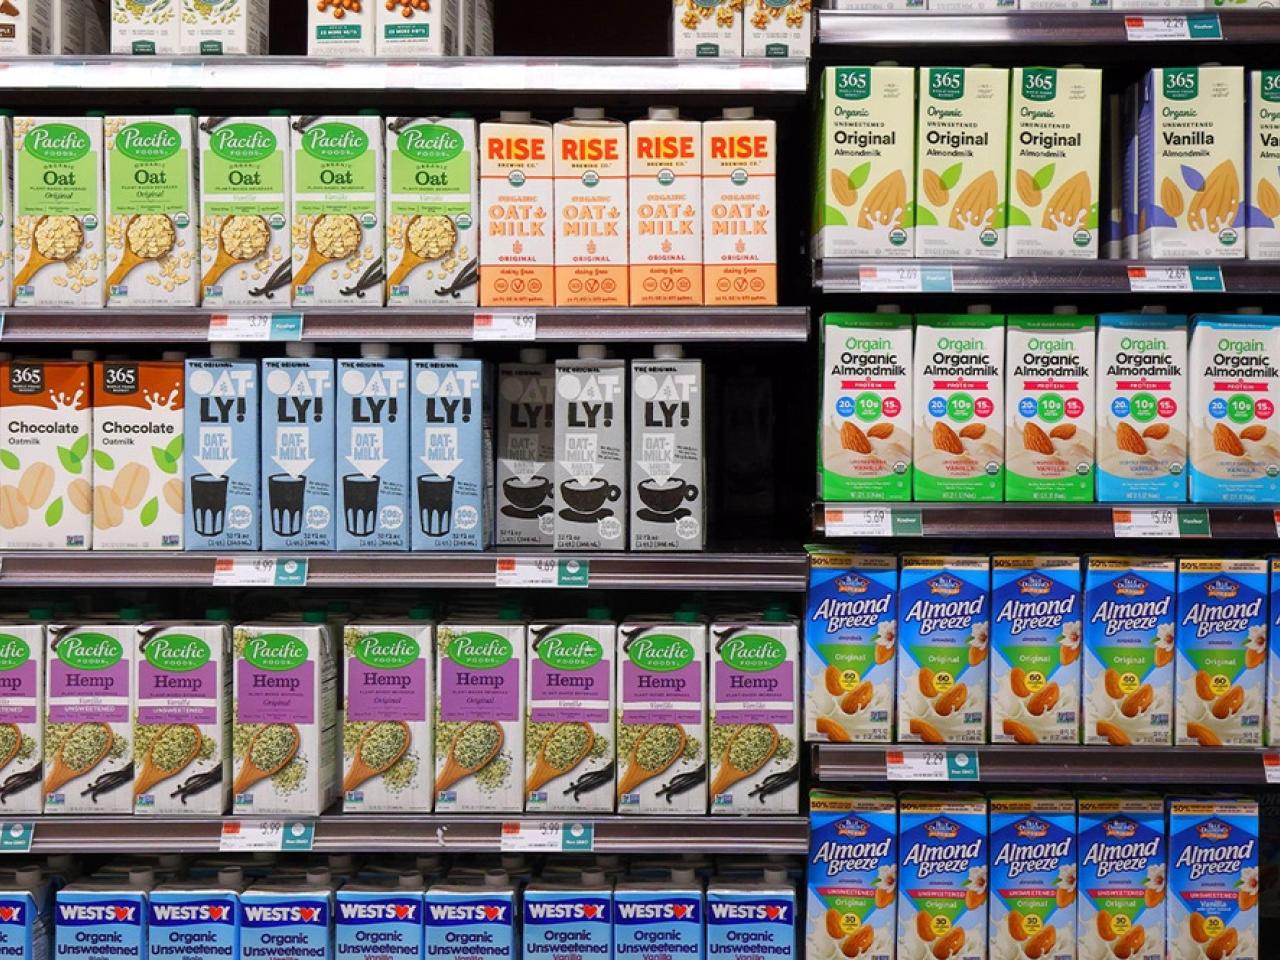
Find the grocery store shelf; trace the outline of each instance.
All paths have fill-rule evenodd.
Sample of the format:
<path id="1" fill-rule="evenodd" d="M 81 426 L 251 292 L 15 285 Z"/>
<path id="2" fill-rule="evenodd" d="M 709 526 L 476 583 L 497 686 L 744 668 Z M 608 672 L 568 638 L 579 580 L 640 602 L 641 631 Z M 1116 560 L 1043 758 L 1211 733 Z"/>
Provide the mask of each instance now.
<path id="1" fill-rule="evenodd" d="M 804 342 L 810 333 L 808 307 L 724 308 L 600 308 L 547 308 L 536 310 L 536 339 L 541 342 L 622 341 L 781 341 Z M 255 310 L 229 311 L 200 308 L 107 310 L 56 310 L 32 308 L 10 308 L 3 312 L 2 339 L 7 342 L 77 342 L 122 341 L 203 342 L 209 340 L 210 316 L 221 313 L 251 313 Z M 334 308 L 280 309 L 278 313 L 302 313 L 304 341 L 470 341 L 474 338 L 475 314 L 505 312 L 496 308 L 372 308 L 367 310 Z M 255 312 L 271 312 L 271 305 L 264 305 Z"/>
<path id="2" fill-rule="evenodd" d="M 595 852 L 625 853 L 685 851 L 711 853 L 803 853 L 807 848 L 807 820 L 802 817 L 634 817 L 613 815 L 567 822 L 591 825 Z M 362 815 L 332 814 L 316 819 L 313 847 L 316 852 L 484 852 L 515 848 L 502 843 L 503 824 L 519 822 L 519 815 L 502 816 Z M 109 816 L 48 816 L 26 821 L 34 823 L 31 852 L 95 854 L 112 853 L 205 852 L 218 851 L 223 821 L 239 818 L 193 818 Z M 561 818 L 535 818 L 541 825 Z"/>
<path id="3" fill-rule="evenodd" d="M 766 549 L 761 552 L 748 552 L 651 554 L 633 553 L 571 555 L 589 564 L 589 587 L 605 589 L 724 590 L 800 592 L 806 587 L 807 563 L 805 553 Z M 0 555 L 0 587 L 211 587 L 217 555 L 210 553 L 17 552 Z M 307 587 L 350 588 L 483 588 L 495 586 L 496 552 L 480 553 L 337 553 L 308 555 Z M 569 555 L 512 551 L 500 556 L 569 559 Z M 240 554 L 252 558 L 275 555 Z"/>
<path id="4" fill-rule="evenodd" d="M 987 745 L 962 749 L 977 753 L 980 783 L 1044 784 L 1049 783 L 1076 784 L 1099 783 L 1169 785 L 1254 785 L 1267 783 L 1263 759 L 1267 752 L 1255 749 L 1230 749 L 1210 750 L 1198 747 L 1147 747 Z M 811 766 L 815 780 L 825 783 L 887 781 L 886 753 L 893 750 L 937 750 L 917 744 L 892 747 L 843 744 L 814 744 Z"/>
<path id="5" fill-rule="evenodd" d="M 1002 14 L 883 13 L 819 10 L 818 14 L 818 43 L 824 45 L 891 46 L 1029 45 L 1082 46 L 1127 43 L 1126 17 L 1143 16 L 1138 11 L 1120 12 L 1077 11 L 1047 12 L 1013 12 Z M 1223 42 L 1235 44 L 1274 44 L 1280 41 L 1280 17 L 1266 10 L 1194 11 L 1151 11 L 1147 17 L 1185 16 L 1212 13 L 1219 14 Z M 1159 49 L 1166 47 L 1168 40 L 1154 45 Z"/>

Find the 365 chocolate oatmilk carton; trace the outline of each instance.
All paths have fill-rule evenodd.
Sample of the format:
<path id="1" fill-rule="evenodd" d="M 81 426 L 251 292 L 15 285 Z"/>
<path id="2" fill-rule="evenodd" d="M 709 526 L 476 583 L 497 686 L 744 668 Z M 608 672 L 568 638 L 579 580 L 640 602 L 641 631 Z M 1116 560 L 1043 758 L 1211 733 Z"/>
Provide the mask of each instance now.
<path id="1" fill-rule="evenodd" d="M 608 358 L 603 346 L 585 345 L 578 347 L 578 358 L 557 361 L 555 387 L 555 545 L 556 549 L 621 550 L 627 547 L 627 418 L 626 361 Z"/>

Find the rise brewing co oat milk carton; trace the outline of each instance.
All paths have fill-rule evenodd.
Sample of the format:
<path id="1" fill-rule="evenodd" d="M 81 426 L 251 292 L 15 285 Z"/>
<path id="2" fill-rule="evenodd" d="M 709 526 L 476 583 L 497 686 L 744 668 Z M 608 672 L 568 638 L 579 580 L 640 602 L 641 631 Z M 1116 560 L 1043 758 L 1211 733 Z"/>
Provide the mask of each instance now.
<path id="1" fill-rule="evenodd" d="M 605 118 L 600 108 L 575 108 L 573 117 L 554 124 L 555 263 L 556 303 L 561 306 L 592 305 L 625 305 L 629 302 L 627 133 L 626 124 Z"/>
<path id="2" fill-rule="evenodd" d="M 1249 92 L 1246 166 L 1247 204 L 1245 212 L 1246 224 L 1247 255 L 1249 259 L 1268 260 L 1280 259 L 1280 70 L 1256 70 L 1249 73 Z"/>
<path id="3" fill-rule="evenodd" d="M 989 836 L 991 867 L 990 875 L 989 956 L 996 957 L 1036 956 L 1048 960 L 1075 960 L 1077 861 L 1077 823 L 1075 798 L 1064 795 L 1043 794 L 1020 797 L 991 797 Z"/>
<path id="4" fill-rule="evenodd" d="M 499 364 L 496 406 L 497 418 L 497 437 L 495 539 L 499 546 L 551 546 L 554 540 L 555 512 L 553 507 L 555 470 L 555 365 L 546 361 L 546 351 L 540 348 L 522 348 L 518 362 Z"/>
<path id="5" fill-rule="evenodd" d="M 0 723 L 11 725 L 13 734 L 17 739 L 16 750 L 6 766 L 12 765 L 12 773 L 35 773 L 36 779 L 23 788 L 15 790 L 6 797 L 6 806 L 16 814 L 40 814 L 44 808 L 41 779 L 45 733 L 44 705 L 46 677 L 46 625 L 35 621 L 47 617 L 49 610 L 32 610 L 29 622 L 16 621 L 0 627 Z"/>
<path id="6" fill-rule="evenodd" d="M 530 308 L 555 305 L 554 207 L 552 126 L 533 120 L 527 111 L 502 111 L 499 121 L 480 124 L 480 208 L 482 215 L 480 250 L 480 303 L 484 306 L 516 306 Z"/>
<path id="7" fill-rule="evenodd" d="M 1257 960 L 1262 954 L 1259 941 L 1259 805 L 1254 797 L 1175 798 L 1169 802 L 1169 890 L 1166 926 L 1170 957 L 1203 956 L 1229 956 L 1236 960 Z"/>
<path id="8" fill-rule="evenodd" d="M 556 361 L 555 386 L 555 423 L 554 544 L 557 550 L 624 550 L 627 544 L 627 415 L 626 360 L 608 358 L 604 346 L 581 345 L 576 358 Z"/>
<path id="9" fill-rule="evenodd" d="M 893 960 L 895 954 L 898 865 L 897 836 L 897 800 L 892 795 L 850 794 L 812 790 L 809 803 L 810 834 L 806 955 L 811 960 L 835 960 L 852 955 L 870 960 Z"/>
<path id="10" fill-rule="evenodd" d="M 629 123 L 628 192 L 630 207 L 629 223 L 630 299 L 631 305 L 666 306 L 691 306 L 703 303 L 702 147 L 700 122 L 680 118 L 677 108 L 650 107 L 647 117 Z"/>
<path id="11" fill-rule="evenodd" d="M 777 148 L 776 121 L 755 118 L 752 108 L 725 108 L 722 117 L 703 123 L 704 298 L 707 305 L 765 306 L 778 304 L 776 186 Z"/>
<path id="12" fill-rule="evenodd" d="M 931 743 L 982 743 L 986 738 L 988 687 L 988 652 L 990 629 L 990 562 L 987 557 L 906 556 L 902 557 L 899 613 L 902 632 L 897 671 L 897 740 Z"/>
<path id="13" fill-rule="evenodd" d="M 1163 800 L 1159 797 L 1133 794 L 1103 797 L 1079 797 L 1078 846 L 1079 858 L 1077 924 L 1077 946 L 1081 957 L 1116 956 L 1122 951 L 1132 960 L 1164 960 L 1167 874 Z"/>

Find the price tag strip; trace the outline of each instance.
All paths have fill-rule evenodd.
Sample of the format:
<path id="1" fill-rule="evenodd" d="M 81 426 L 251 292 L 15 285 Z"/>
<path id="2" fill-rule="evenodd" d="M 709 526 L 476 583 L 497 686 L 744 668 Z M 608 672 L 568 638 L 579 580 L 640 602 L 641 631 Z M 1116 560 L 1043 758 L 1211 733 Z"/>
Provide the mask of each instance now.
<path id="1" fill-rule="evenodd" d="M 524 820 L 503 822 L 500 837 L 500 851 L 505 852 L 590 852 L 594 850 L 594 824 L 582 822 Z"/>
<path id="2" fill-rule="evenodd" d="M 474 314 L 473 331 L 473 341 L 532 341 L 536 339 L 537 331 L 537 313 L 497 312 L 484 312 Z"/>
<path id="3" fill-rule="evenodd" d="M 923 535 L 922 510 L 914 508 L 878 507 L 827 507 L 824 511 L 824 532 L 827 537 L 881 537 L 918 537 Z"/>
<path id="4" fill-rule="evenodd" d="M 219 842 L 219 852 L 251 852 L 266 851 L 281 852 L 310 852 L 314 845 L 315 823 L 308 821 L 245 820 L 228 820 L 223 822 Z"/>
<path id="5" fill-rule="evenodd" d="M 859 290 L 865 293 L 936 292 L 953 292 L 953 274 L 950 266 L 924 266 L 913 263 L 864 265 L 859 267 Z"/>
<path id="6" fill-rule="evenodd" d="M 1220 21 L 1217 14 L 1153 16 L 1125 16 L 1126 37 L 1129 42 L 1160 42 L 1198 40 L 1223 40 Z"/>
<path id="7" fill-rule="evenodd" d="M 218 587 L 243 586 L 301 587 L 306 585 L 308 573 L 308 558 L 230 557 L 218 557 L 215 562 L 212 586 Z"/>
<path id="8" fill-rule="evenodd" d="M 590 562 L 586 559 L 550 557 L 497 557 L 495 567 L 495 587 L 552 587 L 588 587 Z"/>
<path id="9" fill-rule="evenodd" d="M 886 778 L 890 780 L 975 782 L 979 780 L 979 761 L 977 751 L 935 747 L 905 747 L 886 751 Z"/>
<path id="10" fill-rule="evenodd" d="M 1225 292 L 1225 286 L 1220 266 L 1154 265 L 1133 266 L 1126 268 L 1131 292 Z"/>
<path id="11" fill-rule="evenodd" d="M 208 340 L 244 342 L 257 341 L 298 341 L 302 339 L 303 323 L 303 314 L 272 314 L 232 313 L 228 314 L 211 314 L 209 321 Z"/>
<path id="12" fill-rule="evenodd" d="M 1119 538 L 1204 538 L 1211 536 L 1209 514 L 1207 508 L 1154 507 L 1150 508 L 1113 508 L 1112 513 L 1114 537 Z"/>

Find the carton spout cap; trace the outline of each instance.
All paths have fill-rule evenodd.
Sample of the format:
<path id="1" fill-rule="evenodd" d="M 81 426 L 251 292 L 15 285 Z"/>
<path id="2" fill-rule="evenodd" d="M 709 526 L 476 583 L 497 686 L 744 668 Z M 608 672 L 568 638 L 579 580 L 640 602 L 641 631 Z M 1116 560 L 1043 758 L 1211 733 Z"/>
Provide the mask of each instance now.
<path id="1" fill-rule="evenodd" d="M 876 62 L 875 66 L 880 67 L 895 67 L 899 66 L 899 61 L 893 60 L 884 60 Z"/>
<path id="2" fill-rule="evenodd" d="M 484 877 L 484 885 L 488 887 L 503 887 L 509 884 L 509 876 L 505 870 L 498 869 L 496 870 L 486 870 Z"/>
<path id="3" fill-rule="evenodd" d="M 226 867 L 219 870 L 217 874 L 217 881 L 220 886 L 235 887 L 239 887 L 243 885 L 243 870 L 239 867 Z"/>
<path id="4" fill-rule="evenodd" d="M 437 855 L 420 855 L 415 858 L 415 867 L 418 872 L 424 874 L 429 874 L 438 872 L 441 868 L 441 858 Z"/>
<path id="5" fill-rule="evenodd" d="M 181 870 L 185 864 L 185 859 L 182 854 L 172 853 L 166 853 L 160 855 L 157 862 L 162 869 L 169 870 Z"/>
<path id="6" fill-rule="evenodd" d="M 14 877 L 15 885 L 19 887 L 30 888 L 38 887 L 43 880 L 43 874 L 41 868 L 35 865 L 30 865 L 22 867 L 15 871 Z"/>
<path id="7" fill-rule="evenodd" d="M 425 885 L 421 873 L 414 871 L 404 871 L 398 875 L 397 882 L 398 889 L 420 889 Z"/>
<path id="8" fill-rule="evenodd" d="M 386 343 L 362 343 L 360 349 L 361 357 L 367 359 L 384 359 L 390 357 L 390 346 Z"/>
<path id="9" fill-rule="evenodd" d="M 179 362 L 186 359 L 186 352 L 178 350 L 167 350 L 162 352 L 162 360 L 168 362 Z"/>
<path id="10" fill-rule="evenodd" d="M 982 303 L 968 305 L 966 313 L 970 315 L 990 315 L 992 312 L 992 304 Z"/>
<path id="11" fill-rule="evenodd" d="M 737 107 L 727 107 L 723 109 L 722 116 L 724 120 L 749 120 L 754 118 L 755 114 L 754 107 L 746 106 L 741 106 Z"/>
<path id="12" fill-rule="evenodd" d="M 580 873 L 580 882 L 584 885 L 603 885 L 606 881 L 606 875 L 604 870 L 597 868 L 583 869 Z"/>
<path id="13" fill-rule="evenodd" d="M 784 868 L 776 867 L 766 867 L 763 872 L 765 884 L 787 884 L 789 880 L 787 872 Z"/>
<path id="14" fill-rule="evenodd" d="M 653 106 L 649 108 L 648 115 L 649 119 L 654 120 L 675 120 L 679 119 L 679 108 L 672 106 Z"/>
<path id="15" fill-rule="evenodd" d="M 316 356 L 316 348 L 314 343 L 310 342 L 295 341 L 291 341 L 285 344 L 285 356 L 291 358 L 309 358 Z"/>
<path id="16" fill-rule="evenodd" d="M 1263 308 L 1259 306 L 1244 306 L 1237 309 L 1237 313 L 1241 315 L 1261 315 L 1263 312 Z"/>
<path id="17" fill-rule="evenodd" d="M 153 869 L 149 867 L 133 868 L 128 871 L 128 884 L 130 888 L 141 890 L 150 890 L 155 884 L 155 877 Z"/>
<path id="18" fill-rule="evenodd" d="M 695 882 L 696 874 L 692 868 L 686 867 L 680 867 L 670 869 L 670 882 L 674 885 L 690 885 Z"/>
<path id="19" fill-rule="evenodd" d="M 519 359 L 522 364 L 541 364 L 546 362 L 547 353 L 545 349 L 541 348 L 522 348 L 519 352 Z"/>
<path id="20" fill-rule="evenodd" d="M 336 872 L 348 872 L 354 869 L 355 863 L 354 857 L 351 854 L 341 853 L 339 854 L 330 854 L 327 858 L 327 864 L 330 870 Z"/>
<path id="21" fill-rule="evenodd" d="M 506 123 L 529 123 L 532 119 L 532 113 L 529 111 L 523 111 L 505 110 L 500 112 L 499 117 L 500 121 Z"/>
<path id="22" fill-rule="evenodd" d="M 89 349 L 76 349 L 71 351 L 71 360 L 81 362 L 91 362 L 97 359 L 97 351 Z"/>
<path id="23" fill-rule="evenodd" d="M 240 348 L 238 343 L 230 342 L 216 342 L 210 345 L 210 356 L 215 359 L 231 359 L 240 357 Z"/>
<path id="24" fill-rule="evenodd" d="M 332 875 L 329 867 L 314 867 L 307 870 L 305 884 L 311 888 L 323 888 L 332 886 Z"/>
<path id="25" fill-rule="evenodd" d="M 1167 307 L 1163 305 L 1149 305 L 1142 307 L 1140 312 L 1144 315 L 1163 315 L 1167 313 Z"/>
<path id="26" fill-rule="evenodd" d="M 604 108 L 600 107 L 575 107 L 573 113 L 574 119 L 581 120 L 602 120 L 605 116 Z"/>
<path id="27" fill-rule="evenodd" d="M 900 304 L 892 303 L 894 304 L 880 304 L 875 309 L 876 314 L 896 314 L 901 312 L 901 308 Z"/>
<path id="28" fill-rule="evenodd" d="M 605 346 L 601 344 L 581 344 L 577 350 L 577 358 L 583 360 L 603 360 L 607 358 L 607 351 Z"/>
<path id="29" fill-rule="evenodd" d="M 679 344 L 664 344 L 655 344 L 654 351 L 654 355 L 655 359 L 664 360 L 673 360 L 683 358 L 684 354 L 683 346 Z"/>
<path id="30" fill-rule="evenodd" d="M 1052 312 L 1055 315 L 1074 315 L 1078 314 L 1078 308 L 1074 305 L 1055 305 Z"/>
<path id="31" fill-rule="evenodd" d="M 10 362 L 13 358 L 13 354 L 9 352 L 0 352 L 0 362 Z"/>
<path id="32" fill-rule="evenodd" d="M 453 343 L 438 343 L 433 346 L 433 356 L 437 359 L 459 359 L 463 357 L 463 349 L 461 344 Z"/>
<path id="33" fill-rule="evenodd" d="M 521 854 L 506 854 L 501 856 L 500 861 L 503 870 L 509 874 L 524 871 L 527 867 L 527 859 Z"/>

